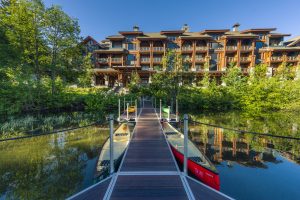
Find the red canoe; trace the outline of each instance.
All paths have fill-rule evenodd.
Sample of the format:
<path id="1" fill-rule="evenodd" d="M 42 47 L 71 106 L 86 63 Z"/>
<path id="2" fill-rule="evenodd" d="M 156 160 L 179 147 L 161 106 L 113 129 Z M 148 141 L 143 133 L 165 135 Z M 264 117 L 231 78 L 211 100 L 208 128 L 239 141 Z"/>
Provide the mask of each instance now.
<path id="1" fill-rule="evenodd" d="M 217 190 L 220 190 L 220 182 L 219 175 L 216 168 L 202 152 L 189 140 L 188 143 L 188 169 L 190 173 L 194 175 L 197 179 L 201 181 L 207 185 Z M 164 133 L 171 147 L 172 153 L 173 151 L 174 156 L 181 165 L 183 165 L 184 158 L 183 154 L 184 150 L 184 135 L 167 122 L 162 122 Z"/>

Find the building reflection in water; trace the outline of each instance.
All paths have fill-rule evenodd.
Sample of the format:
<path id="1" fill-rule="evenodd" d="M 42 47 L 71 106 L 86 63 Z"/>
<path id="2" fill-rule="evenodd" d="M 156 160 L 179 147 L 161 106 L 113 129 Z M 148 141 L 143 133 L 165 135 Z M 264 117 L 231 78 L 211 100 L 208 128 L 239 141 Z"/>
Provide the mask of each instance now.
<path id="1" fill-rule="evenodd" d="M 272 141 L 262 137 L 250 137 L 246 134 L 238 134 L 231 131 L 224 130 L 220 128 L 206 128 L 203 126 L 190 126 L 190 136 L 193 141 L 209 158 L 214 164 L 221 164 L 221 162 L 226 162 L 229 167 L 231 167 L 233 162 L 246 166 L 251 167 L 263 168 L 267 168 L 266 162 L 278 163 L 282 162 L 278 156 L 278 152 L 274 149 L 274 145 Z"/>

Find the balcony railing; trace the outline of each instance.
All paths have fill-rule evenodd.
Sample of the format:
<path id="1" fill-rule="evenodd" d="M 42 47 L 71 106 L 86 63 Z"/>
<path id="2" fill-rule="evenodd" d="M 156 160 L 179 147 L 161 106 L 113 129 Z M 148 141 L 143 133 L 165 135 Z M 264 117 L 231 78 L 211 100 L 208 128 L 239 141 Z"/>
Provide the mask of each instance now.
<path id="1" fill-rule="evenodd" d="M 203 57 L 195 57 L 195 61 L 205 61 L 205 58 Z"/>
<path id="2" fill-rule="evenodd" d="M 236 62 L 236 58 L 232 57 L 227 57 L 226 61 L 230 63 L 231 62 Z"/>
<path id="3" fill-rule="evenodd" d="M 150 47 L 140 47 L 140 51 L 150 51 Z"/>
<path id="4" fill-rule="evenodd" d="M 153 51 L 161 51 L 159 52 L 164 51 L 164 47 L 153 47 Z"/>
<path id="5" fill-rule="evenodd" d="M 226 46 L 226 50 L 237 50 L 237 46 Z"/>
<path id="6" fill-rule="evenodd" d="M 194 49 L 190 46 L 183 46 L 182 49 L 182 51 L 192 51 Z"/>
<path id="7" fill-rule="evenodd" d="M 122 58 L 112 58 L 112 62 L 122 62 Z"/>
<path id="8" fill-rule="evenodd" d="M 241 57 L 240 60 L 242 62 L 246 62 L 251 61 L 251 58 L 247 57 Z"/>
<path id="9" fill-rule="evenodd" d="M 99 58 L 98 61 L 100 63 L 108 63 L 108 58 Z"/>
<path id="10" fill-rule="evenodd" d="M 141 62 L 145 63 L 146 62 L 150 62 L 150 58 L 141 58 Z"/>
<path id="11" fill-rule="evenodd" d="M 154 56 L 153 61 L 157 63 L 157 62 L 161 62 L 162 60 L 162 58 L 155 58 Z"/>
<path id="12" fill-rule="evenodd" d="M 252 50 L 252 46 L 247 46 L 249 45 L 245 46 L 247 45 L 242 45 L 241 48 L 241 50 Z"/>
<path id="13" fill-rule="evenodd" d="M 273 56 L 272 58 L 271 56 L 271 61 L 283 61 L 283 58 L 279 56 Z"/>
<path id="14" fill-rule="evenodd" d="M 295 56 L 288 56 L 287 59 L 287 61 L 297 61 L 299 59 Z"/>
<path id="15" fill-rule="evenodd" d="M 205 51 L 209 49 L 205 46 L 196 46 L 196 50 L 203 51 L 201 50 Z"/>

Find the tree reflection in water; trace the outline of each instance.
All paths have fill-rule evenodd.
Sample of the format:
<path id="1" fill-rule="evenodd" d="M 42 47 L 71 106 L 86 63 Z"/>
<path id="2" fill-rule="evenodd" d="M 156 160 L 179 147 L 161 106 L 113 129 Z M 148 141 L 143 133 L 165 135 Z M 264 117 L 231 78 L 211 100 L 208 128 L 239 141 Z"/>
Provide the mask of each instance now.
<path id="1" fill-rule="evenodd" d="M 10 141 L 0 143 L 0 197 L 3 196 L 7 199 L 24 199 L 28 200 L 41 199 L 64 199 L 94 182 L 90 179 L 88 185 L 83 185 L 83 181 L 87 163 L 90 160 L 94 159 L 98 156 L 99 148 L 101 147 L 108 135 L 108 130 L 101 130 L 94 126 L 92 127 L 84 128 L 68 132 L 20 140 Z"/>

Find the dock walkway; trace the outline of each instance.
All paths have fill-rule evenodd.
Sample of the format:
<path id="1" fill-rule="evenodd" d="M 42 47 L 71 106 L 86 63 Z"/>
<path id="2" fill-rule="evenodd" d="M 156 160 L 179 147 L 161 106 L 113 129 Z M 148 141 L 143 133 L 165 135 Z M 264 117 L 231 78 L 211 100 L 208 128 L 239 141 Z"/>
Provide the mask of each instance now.
<path id="1" fill-rule="evenodd" d="M 163 133 L 156 113 L 154 109 L 149 103 L 145 103 L 145 107 L 141 111 L 133 135 L 120 166 L 118 172 L 101 182 L 69 198 L 73 200 L 104 199 L 123 200 L 146 199 L 173 199 L 179 200 L 188 199 L 211 199 L 216 200 L 231 199 L 231 198 L 191 178 L 184 176 L 178 167 Z"/>

